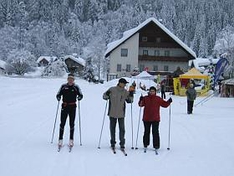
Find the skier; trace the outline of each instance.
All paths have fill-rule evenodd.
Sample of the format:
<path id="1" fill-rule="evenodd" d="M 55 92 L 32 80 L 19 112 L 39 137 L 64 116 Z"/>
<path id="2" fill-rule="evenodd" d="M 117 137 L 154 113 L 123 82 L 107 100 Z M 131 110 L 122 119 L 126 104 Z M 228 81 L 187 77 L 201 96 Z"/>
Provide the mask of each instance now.
<path id="1" fill-rule="evenodd" d="M 194 84 L 192 83 L 190 83 L 189 87 L 186 91 L 187 101 L 187 112 L 188 114 L 192 114 L 193 110 L 194 101 L 195 101 L 197 94 L 195 89 L 194 88 Z"/>
<path id="2" fill-rule="evenodd" d="M 110 121 L 110 133 L 111 139 L 110 141 L 111 147 L 114 151 L 116 142 L 115 138 L 116 124 L 118 120 L 119 126 L 119 135 L 121 151 L 125 149 L 125 126 L 124 122 L 125 112 L 126 107 L 125 102 L 130 103 L 134 102 L 133 101 L 133 96 L 134 90 L 132 89 L 128 91 L 125 88 L 125 87 L 128 82 L 123 78 L 122 78 L 120 79 L 119 80 L 117 86 L 112 87 L 107 90 L 103 95 L 103 99 L 106 100 L 110 99 L 109 100 L 109 109 L 108 114 Z"/>
<path id="3" fill-rule="evenodd" d="M 74 125 L 76 113 L 76 99 L 78 99 L 78 101 L 82 100 L 83 96 L 83 95 L 78 85 L 77 86 L 74 82 L 75 79 L 73 74 L 69 74 L 67 79 L 67 83 L 62 85 L 58 92 L 56 96 L 57 100 L 59 101 L 61 100 L 61 96 L 63 97 L 62 101 L 63 101 L 62 105 L 61 114 L 61 118 L 59 134 L 59 140 L 58 144 L 60 148 L 63 144 L 63 141 L 64 127 L 66 123 L 67 116 L 69 115 L 70 135 L 69 146 L 72 147 L 73 147 L 74 143 L 74 129 L 75 123 Z"/>
<path id="4" fill-rule="evenodd" d="M 165 88 L 165 83 L 163 81 L 161 84 L 161 97 L 162 99 L 166 99 Z"/>
<path id="5" fill-rule="evenodd" d="M 159 132 L 160 112 L 160 107 L 167 107 L 171 104 L 172 100 L 170 97 L 167 101 L 166 101 L 156 95 L 156 88 L 152 86 L 153 87 L 150 87 L 148 95 L 143 97 L 142 95 L 138 103 L 140 107 L 144 107 L 143 119 L 144 127 L 143 146 L 144 144 L 145 152 L 150 142 L 150 129 L 152 125 L 153 144 L 153 146 L 156 150 L 160 148 L 160 139 Z"/>

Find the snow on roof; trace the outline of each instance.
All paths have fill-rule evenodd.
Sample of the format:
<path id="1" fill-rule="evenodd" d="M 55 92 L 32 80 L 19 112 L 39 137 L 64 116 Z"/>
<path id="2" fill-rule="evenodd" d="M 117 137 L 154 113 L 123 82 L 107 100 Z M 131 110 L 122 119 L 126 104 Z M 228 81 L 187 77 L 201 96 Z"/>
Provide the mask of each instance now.
<path id="1" fill-rule="evenodd" d="M 68 55 L 64 57 L 65 60 L 69 58 L 83 66 L 87 65 L 86 64 L 86 62 L 83 58 L 79 57 L 76 57 L 73 55 Z"/>
<path id="2" fill-rule="evenodd" d="M 57 58 L 58 57 L 52 56 L 41 56 L 37 59 L 37 63 L 41 62 L 43 59 L 47 60 L 49 63 Z"/>
<path id="3" fill-rule="evenodd" d="M 192 59 L 189 63 L 189 66 L 191 66 L 193 62 L 195 68 L 201 71 L 202 69 L 202 67 L 207 66 L 209 66 L 211 64 L 217 64 L 217 63 L 219 59 L 207 58 L 197 58 L 193 60 Z"/>
<path id="4" fill-rule="evenodd" d="M 230 79 L 222 81 L 223 84 L 230 85 L 234 85 L 234 78 L 233 78 L 231 79 Z"/>
<path id="5" fill-rule="evenodd" d="M 5 69 L 6 65 L 6 62 L 2 60 L 0 60 L 0 68 Z"/>
<path id="6" fill-rule="evenodd" d="M 194 51 L 190 48 L 176 36 L 171 32 L 161 23 L 156 19 L 152 17 L 146 20 L 135 28 L 129 30 L 123 33 L 123 37 L 120 39 L 110 43 L 107 45 L 107 49 L 105 53 L 105 57 L 108 57 L 110 53 L 111 52 L 121 44 L 132 36 L 136 33 L 142 28 L 148 24 L 148 23 L 153 22 L 159 27 L 172 38 L 182 47 L 195 58 L 196 58 L 196 55 Z"/>

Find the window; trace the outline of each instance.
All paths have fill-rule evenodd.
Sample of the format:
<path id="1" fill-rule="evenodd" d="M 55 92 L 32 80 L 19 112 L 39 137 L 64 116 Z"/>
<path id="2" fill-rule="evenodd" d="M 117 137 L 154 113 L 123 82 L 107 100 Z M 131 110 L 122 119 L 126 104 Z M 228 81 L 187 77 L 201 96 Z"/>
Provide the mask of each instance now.
<path id="1" fill-rule="evenodd" d="M 144 71 L 145 67 L 144 65 L 140 65 L 139 68 L 140 72 Z"/>
<path id="2" fill-rule="evenodd" d="M 165 56 L 170 56 L 170 51 L 166 50 L 164 53 Z"/>
<path id="3" fill-rule="evenodd" d="M 128 64 L 126 66 L 126 72 L 131 72 L 131 66 L 132 65 Z"/>
<path id="4" fill-rule="evenodd" d="M 154 65 L 153 67 L 153 71 L 158 71 L 158 65 Z"/>
<path id="5" fill-rule="evenodd" d="M 160 51 L 159 50 L 155 50 L 154 55 L 156 56 L 160 56 Z"/>
<path id="6" fill-rule="evenodd" d="M 147 42 L 148 38 L 146 37 L 142 37 L 142 41 L 145 42 Z"/>
<path id="7" fill-rule="evenodd" d="M 168 71 L 169 70 L 169 66 L 165 65 L 164 67 L 164 71 Z"/>
<path id="8" fill-rule="evenodd" d="M 117 72 L 121 72 L 122 68 L 121 64 L 117 64 Z"/>
<path id="9" fill-rule="evenodd" d="M 127 57 L 128 55 L 128 49 L 121 49 L 121 57 Z"/>
<path id="10" fill-rule="evenodd" d="M 161 42 L 161 38 L 159 37 L 156 38 L 156 43 L 160 43 Z"/>
<path id="11" fill-rule="evenodd" d="M 148 55 L 148 50 L 143 50 L 143 55 Z"/>

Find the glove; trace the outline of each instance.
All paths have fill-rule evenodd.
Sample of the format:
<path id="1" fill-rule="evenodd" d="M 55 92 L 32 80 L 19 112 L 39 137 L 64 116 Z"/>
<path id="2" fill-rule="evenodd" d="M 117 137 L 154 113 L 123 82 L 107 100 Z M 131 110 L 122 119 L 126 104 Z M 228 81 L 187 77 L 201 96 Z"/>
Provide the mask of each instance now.
<path id="1" fill-rule="evenodd" d="M 106 96 L 108 96 L 109 97 L 111 92 L 109 90 L 106 92 Z"/>
<path id="2" fill-rule="evenodd" d="M 167 101 L 167 102 L 172 103 L 172 98 L 169 98 Z"/>
<path id="3" fill-rule="evenodd" d="M 129 91 L 129 96 L 132 97 L 133 97 L 134 91 Z"/>
<path id="4" fill-rule="evenodd" d="M 79 94 L 77 98 L 78 100 L 79 101 L 83 99 L 83 95 L 81 94 Z"/>
<path id="5" fill-rule="evenodd" d="M 143 99 L 143 96 L 140 96 L 140 101 L 144 100 Z"/>
<path id="6" fill-rule="evenodd" d="M 59 102 L 61 100 L 61 96 L 57 95 L 56 97 Z"/>

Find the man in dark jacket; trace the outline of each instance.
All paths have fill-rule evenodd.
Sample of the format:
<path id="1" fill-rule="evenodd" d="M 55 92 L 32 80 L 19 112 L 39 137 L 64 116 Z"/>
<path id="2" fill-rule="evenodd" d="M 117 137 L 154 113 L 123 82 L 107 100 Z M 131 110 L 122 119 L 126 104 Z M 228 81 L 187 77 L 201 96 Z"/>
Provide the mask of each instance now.
<path id="1" fill-rule="evenodd" d="M 62 105 L 61 114 L 61 118 L 59 134 L 59 141 L 58 145 L 62 147 L 63 141 L 64 127 L 66 123 L 67 116 L 69 115 L 70 135 L 69 145 L 72 146 L 74 145 L 73 139 L 74 139 L 74 125 L 76 113 L 76 100 L 80 101 L 83 97 L 83 95 L 79 87 L 79 86 L 74 83 L 74 76 L 73 74 L 69 74 L 67 80 L 68 81 L 67 83 L 62 85 L 58 92 L 56 96 L 57 100 L 59 101 L 61 100 L 61 96 L 63 97 L 62 101 L 63 101 Z"/>
<path id="2" fill-rule="evenodd" d="M 187 101 L 187 112 L 188 114 L 192 114 L 193 110 L 194 101 L 195 101 L 197 94 L 195 89 L 194 88 L 194 84 L 192 83 L 190 83 L 189 87 L 186 91 Z"/>
<path id="3" fill-rule="evenodd" d="M 103 94 L 103 98 L 104 100 L 108 100 L 109 98 L 109 106 L 108 115 L 110 118 L 110 129 L 111 141 L 110 139 L 111 146 L 114 150 L 116 142 L 115 138 L 116 124 L 118 120 L 119 126 L 119 133 L 120 145 L 121 149 L 124 149 L 125 147 L 125 126 L 124 122 L 125 112 L 126 107 L 125 102 L 130 103 L 134 102 L 133 101 L 133 94 L 134 90 L 128 91 L 125 88 L 125 87 L 128 82 L 123 78 L 119 79 L 118 85 L 110 88 Z"/>
<path id="4" fill-rule="evenodd" d="M 143 143 L 146 150 L 147 147 L 150 143 L 150 129 L 152 125 L 153 142 L 153 146 L 155 149 L 159 149 L 160 147 L 159 125 L 160 119 L 160 107 L 167 107 L 171 104 L 172 100 L 170 97 L 168 101 L 164 101 L 163 99 L 156 95 L 156 88 L 152 86 L 149 90 L 149 94 L 146 96 L 141 96 L 138 104 L 139 104 L 140 107 L 144 107 L 143 120 L 144 126 L 144 130 Z"/>

